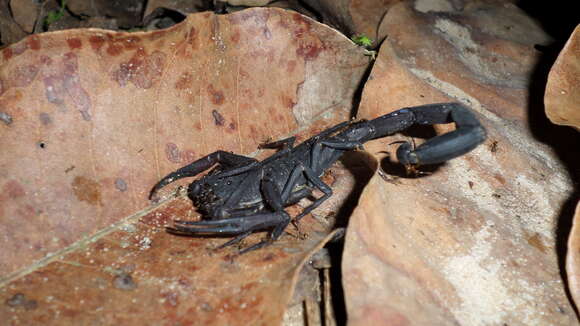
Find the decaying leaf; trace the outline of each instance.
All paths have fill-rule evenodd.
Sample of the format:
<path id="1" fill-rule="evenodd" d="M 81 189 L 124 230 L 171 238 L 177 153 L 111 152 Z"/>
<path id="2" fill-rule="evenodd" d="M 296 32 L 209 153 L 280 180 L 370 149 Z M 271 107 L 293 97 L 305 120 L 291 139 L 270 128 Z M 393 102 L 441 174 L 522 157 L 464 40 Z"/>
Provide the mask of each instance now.
<path id="1" fill-rule="evenodd" d="M 575 127 L 580 130 L 580 25 L 578 25 L 570 37 L 568 41 L 560 53 L 549 74 L 547 83 L 545 96 L 544 100 L 546 108 L 546 114 L 553 123 Z"/>
<path id="2" fill-rule="evenodd" d="M 216 246 L 225 239 L 192 239 L 166 234 L 163 227 L 176 217 L 183 219 L 194 212 L 190 202 L 180 197 L 144 216 L 149 189 L 165 174 L 218 149 L 244 154 L 253 153 L 261 142 L 302 131 L 301 140 L 348 116 L 354 92 L 368 63 L 361 50 L 340 33 L 293 12 L 273 9 L 252 9 L 229 15 L 197 14 L 170 29 L 147 33 L 116 33 L 97 29 L 65 31 L 32 36 L 0 52 L 0 174 L 0 272 L 2 279 L 1 301 L 10 303 L 0 307 L 0 314 L 25 323 L 134 323 L 139 320 L 230 323 L 234 321 L 260 321 L 267 325 L 280 320 L 301 263 L 330 237 L 331 225 L 307 220 L 302 224 L 307 240 L 287 236 L 270 248 L 233 259 L 234 248 L 213 254 L 207 248 Z M 172 193 L 178 184 L 166 188 L 165 194 Z M 260 233 L 247 241 L 260 240 Z M 315 126 L 307 127 L 316 119 L 320 119 Z"/>
<path id="3" fill-rule="evenodd" d="M 494 29 L 485 29 L 481 20 L 460 19 L 456 16 L 425 15 L 408 3 L 392 7 L 382 23 L 390 36 L 383 44 L 364 90 L 359 114 L 360 118 L 371 118 L 405 106 L 448 101 L 460 101 L 474 110 L 487 129 L 488 140 L 468 155 L 448 162 L 430 174 L 412 179 L 400 178 L 387 181 L 375 176 L 364 191 L 351 219 L 347 233 L 342 269 L 348 316 L 351 325 L 405 324 L 419 325 L 493 325 L 497 324 L 524 325 L 538 324 L 571 325 L 577 322 L 575 312 L 566 296 L 556 253 L 557 225 L 561 208 L 574 193 L 567 171 L 551 149 L 532 138 L 526 122 L 527 86 L 535 55 L 531 47 L 513 43 L 504 35 L 496 40 Z M 389 140 L 367 145 L 371 154 L 393 148 Z M 453 127 L 437 127 L 441 132 Z M 382 161 L 381 166 L 388 168 L 389 164 Z M 515 32 L 522 28 L 514 25 Z M 409 136 L 422 136 L 418 132 Z"/>
<path id="4" fill-rule="evenodd" d="M 573 225 L 569 235 L 566 262 L 566 269 L 570 291 L 572 297 L 577 307 L 580 302 L 580 202 L 578 202 L 573 220 Z"/>
<path id="5" fill-rule="evenodd" d="M 254 9 L 227 16 L 217 16 L 207 13 L 192 16 L 185 22 L 167 30 L 132 34 L 93 30 L 74 30 L 31 37 L 2 51 L 0 77 L 0 110 L 6 118 L 1 126 L 3 155 L 0 159 L 2 174 L 2 253 L 0 271 L 5 276 L 102 228 L 145 207 L 149 188 L 163 175 L 217 149 L 243 153 L 252 153 L 260 142 L 287 134 L 332 108 L 328 114 L 338 120 L 346 119 L 351 96 L 368 62 L 354 44 L 334 31 L 299 15 L 283 11 Z"/>

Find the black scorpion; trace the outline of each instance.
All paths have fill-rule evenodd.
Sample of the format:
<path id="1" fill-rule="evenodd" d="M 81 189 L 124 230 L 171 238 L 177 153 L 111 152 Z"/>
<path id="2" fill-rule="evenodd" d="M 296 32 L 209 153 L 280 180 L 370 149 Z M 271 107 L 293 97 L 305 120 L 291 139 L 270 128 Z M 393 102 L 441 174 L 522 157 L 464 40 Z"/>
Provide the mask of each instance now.
<path id="1" fill-rule="evenodd" d="M 216 165 L 209 173 L 189 185 L 187 194 L 202 215 L 202 221 L 175 221 L 174 227 L 168 230 L 187 235 L 236 235 L 218 248 L 236 244 L 255 231 L 269 231 L 268 237 L 260 242 L 244 249 L 240 253 L 260 248 L 278 239 L 292 220 L 284 208 L 312 195 L 314 188 L 319 190 L 324 194 L 315 200 L 294 218 L 295 223 L 309 213 L 332 195 L 332 189 L 320 179 L 323 173 L 347 151 L 362 148 L 364 142 L 390 135 L 404 130 L 415 124 L 424 125 L 455 123 L 456 130 L 430 139 L 416 148 L 404 141 L 397 149 L 398 161 L 408 167 L 441 163 L 467 153 L 483 142 L 486 137 L 485 130 L 472 112 L 459 103 L 443 103 L 404 108 L 369 121 L 344 122 L 330 128 L 294 147 L 295 136 L 261 145 L 260 148 L 274 148 L 279 150 L 271 156 L 261 161 L 248 157 L 219 150 L 173 172 L 162 179 L 151 189 L 150 198 L 161 188 L 178 179 L 195 176 Z"/>

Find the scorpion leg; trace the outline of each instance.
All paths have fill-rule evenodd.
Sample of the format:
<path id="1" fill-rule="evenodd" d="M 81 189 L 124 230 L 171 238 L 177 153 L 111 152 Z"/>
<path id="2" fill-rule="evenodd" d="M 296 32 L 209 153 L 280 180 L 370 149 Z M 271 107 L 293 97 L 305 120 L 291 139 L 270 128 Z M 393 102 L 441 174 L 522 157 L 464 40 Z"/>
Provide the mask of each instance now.
<path id="1" fill-rule="evenodd" d="M 168 184 L 185 177 L 192 177 L 210 168 L 217 163 L 221 164 L 225 167 L 234 167 L 234 169 L 225 172 L 231 175 L 242 173 L 251 168 L 259 162 L 252 158 L 219 150 L 201 158 L 169 174 L 159 181 L 152 189 L 149 196 L 149 200 L 154 196 L 157 191 Z"/>
<path id="2" fill-rule="evenodd" d="M 297 222 L 306 215 L 316 208 L 330 197 L 333 193 L 331 188 L 327 185 L 309 168 L 303 167 L 307 180 L 311 182 L 314 186 L 324 193 L 323 196 L 315 200 L 312 204 L 305 208 L 300 214 L 295 217 L 295 222 Z"/>
<path id="3" fill-rule="evenodd" d="M 260 143 L 259 148 L 273 149 L 287 147 L 292 148 L 296 139 L 297 138 L 293 136 L 287 138 L 272 142 L 261 144 Z"/>
<path id="4" fill-rule="evenodd" d="M 215 248 L 217 250 L 222 249 L 228 246 L 234 245 L 238 243 L 244 239 L 245 238 L 252 234 L 252 231 L 247 231 L 224 243 Z"/>
<path id="5" fill-rule="evenodd" d="M 199 234 L 213 234 L 236 235 L 240 235 L 249 231 L 255 231 L 267 229 L 270 229 L 286 221 L 288 217 L 278 212 L 272 212 L 270 213 L 262 213 L 248 216 L 225 218 L 227 219 L 211 220 L 204 220 L 195 222 L 189 221 L 175 221 L 173 227 L 168 229 L 172 231 L 177 231 L 181 233 L 194 235 Z"/>
<path id="6" fill-rule="evenodd" d="M 295 221 L 298 222 L 303 217 L 317 207 L 332 195 L 332 189 L 321 180 L 312 169 L 299 163 L 294 168 L 282 192 L 282 200 L 288 205 L 301 199 L 311 194 L 311 190 L 306 188 L 306 190 L 302 189 L 292 192 L 293 188 L 301 174 L 304 174 L 307 180 L 311 182 L 315 187 L 322 191 L 324 195 L 316 200 L 309 206 L 304 209 L 300 214 L 295 217 Z"/>

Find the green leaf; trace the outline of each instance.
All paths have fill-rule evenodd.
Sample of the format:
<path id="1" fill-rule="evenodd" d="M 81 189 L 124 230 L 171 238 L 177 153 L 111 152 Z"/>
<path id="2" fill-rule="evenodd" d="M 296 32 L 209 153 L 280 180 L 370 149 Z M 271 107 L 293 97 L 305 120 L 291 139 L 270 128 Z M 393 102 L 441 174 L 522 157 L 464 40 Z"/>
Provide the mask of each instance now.
<path id="1" fill-rule="evenodd" d="M 359 35 L 355 35 L 351 37 L 351 40 L 357 44 L 357 45 L 365 47 L 371 47 L 373 42 L 370 38 L 365 35 L 361 34 Z"/>
<path id="2" fill-rule="evenodd" d="M 46 17 L 44 23 L 46 27 L 62 18 L 64 16 L 64 12 L 66 5 L 66 0 L 62 0 L 60 3 L 60 7 L 58 11 L 55 10 L 53 11 L 48 12 Z"/>

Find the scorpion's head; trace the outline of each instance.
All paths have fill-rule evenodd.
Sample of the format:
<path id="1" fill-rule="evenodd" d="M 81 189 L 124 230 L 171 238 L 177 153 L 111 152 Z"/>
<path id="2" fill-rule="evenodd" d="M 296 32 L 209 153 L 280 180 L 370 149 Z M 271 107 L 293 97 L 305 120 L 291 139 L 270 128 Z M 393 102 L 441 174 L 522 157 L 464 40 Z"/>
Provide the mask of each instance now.
<path id="1" fill-rule="evenodd" d="M 209 184 L 201 179 L 202 180 L 197 180 L 191 183 L 188 188 L 188 196 L 196 207 L 199 212 L 206 216 L 211 216 L 216 209 L 215 208 L 222 205 L 222 201 L 219 196 L 214 193 L 214 188 Z"/>

